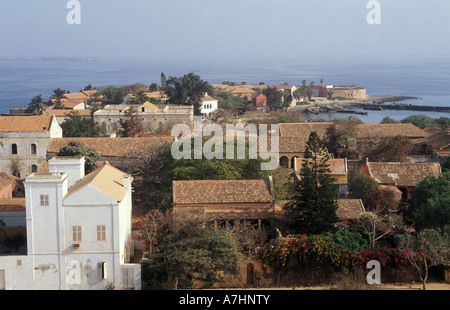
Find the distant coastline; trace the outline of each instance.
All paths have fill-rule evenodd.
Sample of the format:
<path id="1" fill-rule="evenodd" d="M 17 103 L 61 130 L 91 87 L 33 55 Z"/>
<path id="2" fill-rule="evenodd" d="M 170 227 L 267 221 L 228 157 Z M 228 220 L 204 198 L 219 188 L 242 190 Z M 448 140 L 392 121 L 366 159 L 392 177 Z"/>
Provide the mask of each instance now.
<path id="1" fill-rule="evenodd" d="M 289 108 L 288 111 L 292 112 L 309 113 L 316 114 L 326 112 L 336 112 L 360 114 L 368 114 L 360 110 L 368 111 L 395 110 L 422 111 L 433 112 L 450 112 L 450 106 L 435 106 L 417 105 L 409 103 L 405 104 L 400 102 L 407 100 L 421 99 L 419 97 L 388 95 L 367 95 L 366 99 L 338 99 L 330 100 L 323 98 L 313 98 L 314 100 L 310 104 L 297 106 Z"/>
<path id="2" fill-rule="evenodd" d="M 85 62 L 98 61 L 110 61 L 114 60 L 112 58 L 104 57 L 0 57 L 0 62 Z"/>

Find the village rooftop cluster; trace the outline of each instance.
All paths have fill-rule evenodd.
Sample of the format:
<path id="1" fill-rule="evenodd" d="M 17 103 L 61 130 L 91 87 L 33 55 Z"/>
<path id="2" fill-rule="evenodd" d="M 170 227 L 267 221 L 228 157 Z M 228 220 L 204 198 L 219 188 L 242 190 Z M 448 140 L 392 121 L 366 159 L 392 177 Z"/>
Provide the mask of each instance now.
<path id="1" fill-rule="evenodd" d="M 192 74 L 184 76 L 199 82 L 200 94 L 186 87 L 184 96 L 178 98 L 181 78 L 162 78 L 161 85 L 133 85 L 126 87 L 85 87 L 75 94 L 58 88 L 47 101 L 39 95 L 33 98 L 28 106 L 0 116 L 0 226 L 4 234 L 0 246 L 0 289 L 140 289 L 149 287 L 149 274 L 161 281 L 161 288 L 178 287 L 251 287 L 277 285 L 284 278 L 285 264 L 296 265 L 284 256 L 268 258 L 277 241 L 286 246 L 301 235 L 315 235 L 321 232 L 295 235 L 296 229 L 276 223 L 303 223 L 304 218 L 295 218 L 290 211 L 298 210 L 305 179 L 310 168 L 325 167 L 319 187 L 329 185 L 331 189 L 321 199 L 329 194 L 336 216 L 330 232 L 344 224 L 354 235 L 368 214 L 385 215 L 376 222 L 383 231 L 374 237 L 357 231 L 370 245 L 390 244 L 398 232 L 388 221 L 407 208 L 417 186 L 430 178 L 443 180 L 450 153 L 450 134 L 446 126 L 419 127 L 411 123 L 394 122 L 379 124 L 364 124 L 353 117 L 335 121 L 303 121 L 300 114 L 288 114 L 289 109 L 301 106 L 313 106 L 315 102 L 363 100 L 367 98 L 365 88 L 355 86 L 336 86 L 302 82 L 300 86 L 282 85 L 251 85 L 228 82 L 218 85 L 210 85 Z M 173 273 L 149 273 L 148 268 L 171 263 L 165 255 L 164 244 L 171 238 L 154 240 L 161 236 L 162 217 L 179 214 L 184 218 L 201 220 L 211 229 L 245 230 L 246 235 L 238 236 L 241 252 L 232 273 L 214 266 L 209 275 L 201 275 L 201 267 L 171 266 Z M 244 158 L 239 161 L 201 158 L 197 160 L 173 159 L 167 149 L 182 138 L 194 139 L 194 116 L 201 118 L 203 124 L 231 124 L 276 126 L 279 130 L 270 139 L 278 141 L 276 166 L 266 172 L 260 169 L 261 158 Z M 372 184 L 378 191 L 392 198 L 388 203 L 357 195 L 355 189 L 364 182 Z M 173 134 L 172 128 L 180 124 L 192 130 Z M 173 226 L 164 235 L 176 234 L 176 222 Z M 376 210 L 380 202 L 388 206 L 389 210 Z M 403 232 L 413 232 L 418 228 L 411 224 Z M 297 231 L 308 231 L 302 225 Z"/>

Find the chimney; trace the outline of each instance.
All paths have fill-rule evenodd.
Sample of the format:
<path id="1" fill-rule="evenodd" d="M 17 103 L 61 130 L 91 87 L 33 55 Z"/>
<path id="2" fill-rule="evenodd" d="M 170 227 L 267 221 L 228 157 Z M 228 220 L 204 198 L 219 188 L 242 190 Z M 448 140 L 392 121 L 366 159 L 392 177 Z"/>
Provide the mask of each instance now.
<path id="1" fill-rule="evenodd" d="M 269 191 L 272 197 L 272 199 L 275 199 L 274 188 L 273 183 L 273 179 L 272 175 L 269 175 L 268 180 Z"/>
<path id="2" fill-rule="evenodd" d="M 48 162 L 48 168 L 50 173 L 55 172 L 66 172 L 68 176 L 68 189 L 74 184 L 85 176 L 85 157 L 65 156 L 60 156 L 51 158 Z"/>
<path id="3" fill-rule="evenodd" d="M 127 190 L 131 190 L 131 179 L 130 175 L 124 175 L 123 185 Z"/>

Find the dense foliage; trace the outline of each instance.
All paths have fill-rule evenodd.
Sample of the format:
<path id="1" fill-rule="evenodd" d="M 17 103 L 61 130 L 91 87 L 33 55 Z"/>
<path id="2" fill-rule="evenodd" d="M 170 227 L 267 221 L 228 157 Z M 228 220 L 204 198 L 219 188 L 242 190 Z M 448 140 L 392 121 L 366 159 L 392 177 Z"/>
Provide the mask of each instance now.
<path id="1" fill-rule="evenodd" d="M 57 156 L 84 156 L 85 160 L 85 173 L 87 174 L 94 170 L 97 166 L 97 161 L 99 160 L 99 156 L 96 150 L 92 148 L 86 147 L 82 144 L 76 141 L 70 141 L 69 144 L 61 148 Z"/>
<path id="2" fill-rule="evenodd" d="M 79 116 L 74 113 L 68 115 L 66 119 L 61 125 L 63 132 L 64 137 L 98 137 L 101 131 L 100 126 L 91 118 L 86 118 Z"/>
<path id="3" fill-rule="evenodd" d="M 408 202 L 408 207 L 405 213 L 405 217 L 413 224 L 415 229 L 419 230 L 427 228 L 441 228 L 447 225 L 450 225 L 450 172 L 446 172 L 437 178 L 433 177 L 428 177 L 421 181 L 411 192 L 411 197 Z"/>
<path id="4" fill-rule="evenodd" d="M 170 77 L 168 78 L 162 77 L 161 86 L 161 90 L 169 97 L 168 103 L 173 104 L 188 105 L 192 105 L 194 108 L 194 115 L 201 115 L 201 111 L 200 107 L 201 103 L 201 99 L 206 92 L 212 93 L 212 86 L 207 82 L 202 80 L 199 76 L 192 73 L 184 75 L 180 77 Z"/>
<path id="5" fill-rule="evenodd" d="M 194 281 L 204 281 L 211 285 L 220 279 L 220 272 L 235 272 L 242 256 L 239 243 L 230 230 L 225 227 L 212 227 L 199 218 L 187 218 L 180 214 L 174 214 L 169 212 L 163 213 L 155 211 L 150 213 L 148 218 L 144 222 L 145 227 L 141 227 L 141 238 L 147 251 L 145 257 L 151 258 L 145 263 L 145 273 L 155 275 L 162 280 L 171 279 L 169 289 L 175 289 L 179 287 L 190 287 Z M 150 277 L 146 277 L 149 282 L 145 285 L 152 287 L 156 285 Z"/>
<path id="6" fill-rule="evenodd" d="M 338 230 L 334 233 L 314 234 L 310 235 L 304 234 L 291 235 L 289 238 L 276 238 L 265 244 L 262 259 L 266 267 L 270 267 L 279 271 L 288 271 L 293 264 L 305 268 L 313 270 L 322 270 L 330 272 L 350 271 L 362 268 L 371 260 L 378 260 L 383 267 L 395 267 L 408 265 L 409 262 L 400 249 L 383 247 L 373 248 L 368 247 L 366 240 L 358 233 L 351 232 L 344 226 L 340 226 Z"/>

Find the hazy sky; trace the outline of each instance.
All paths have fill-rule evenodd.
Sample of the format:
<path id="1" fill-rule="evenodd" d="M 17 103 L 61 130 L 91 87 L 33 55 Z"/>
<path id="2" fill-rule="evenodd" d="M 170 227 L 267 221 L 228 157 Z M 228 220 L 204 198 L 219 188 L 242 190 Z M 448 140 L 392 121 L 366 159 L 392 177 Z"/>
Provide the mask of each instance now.
<path id="1" fill-rule="evenodd" d="M 161 0 L 79 0 L 81 7 L 81 25 L 69 25 L 66 20 L 68 0 L 0 0 L 0 57 L 64 56 L 105 57 L 227 57 L 251 57 L 256 56 L 282 58 L 311 56 L 330 57 L 345 55 L 382 58 L 418 56 L 428 58 L 450 55 L 450 0 L 379 0 L 381 7 L 381 25 L 369 25 L 365 19 L 370 10 L 366 6 L 369 0 Z"/>

